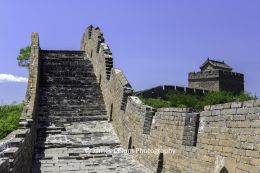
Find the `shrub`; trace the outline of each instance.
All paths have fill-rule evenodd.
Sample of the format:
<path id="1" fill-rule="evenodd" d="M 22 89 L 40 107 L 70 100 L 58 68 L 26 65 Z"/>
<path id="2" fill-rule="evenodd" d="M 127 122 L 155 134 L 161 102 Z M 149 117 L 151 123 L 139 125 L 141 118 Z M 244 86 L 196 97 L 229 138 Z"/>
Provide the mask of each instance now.
<path id="1" fill-rule="evenodd" d="M 170 107 L 186 107 L 193 108 L 197 110 L 203 110 L 204 106 L 208 105 L 221 104 L 229 102 L 238 101 L 243 101 L 256 99 L 257 98 L 252 96 L 248 93 L 246 93 L 242 92 L 241 94 L 237 95 L 233 95 L 232 93 L 223 91 L 218 92 L 214 91 L 206 93 L 206 94 L 201 96 L 191 95 L 186 93 L 175 91 L 169 91 L 164 98 L 140 98 L 144 103 L 155 108 Z"/>
<path id="2" fill-rule="evenodd" d="M 173 107 L 193 107 L 198 101 L 198 97 L 196 96 L 191 95 L 184 93 L 173 91 L 171 91 L 167 93 L 164 99 L 170 102 L 172 108 Z"/>
<path id="3" fill-rule="evenodd" d="M 23 107 L 23 105 L 21 104 L 16 104 L 11 105 L 6 105 L 0 106 L 0 139 L 1 139 L 5 137 L 11 132 L 17 129 L 19 125 L 19 121 L 20 117 Z"/>
<path id="4" fill-rule="evenodd" d="M 163 100 L 158 98 L 159 99 L 150 98 L 146 98 L 148 99 L 141 98 L 141 100 L 142 100 L 144 104 L 151 106 L 155 108 L 170 107 L 171 105 L 172 104 L 168 101 Z"/>

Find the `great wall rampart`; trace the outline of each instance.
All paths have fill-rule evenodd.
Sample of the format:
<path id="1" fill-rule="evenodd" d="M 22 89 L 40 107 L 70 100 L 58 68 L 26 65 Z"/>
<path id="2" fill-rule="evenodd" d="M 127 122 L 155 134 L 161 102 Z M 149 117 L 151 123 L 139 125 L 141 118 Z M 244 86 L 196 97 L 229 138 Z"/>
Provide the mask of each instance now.
<path id="1" fill-rule="evenodd" d="M 219 105 L 207 106 L 203 112 L 199 113 L 189 109 L 173 108 L 164 108 L 156 110 L 148 106 L 143 105 L 137 97 L 130 96 L 133 90 L 121 71 L 115 68 L 110 69 L 106 68 L 106 59 L 113 59 L 108 46 L 104 43 L 101 45 L 100 40 L 104 40 L 103 35 L 100 30 L 90 27 L 84 34 L 81 44 L 81 50 L 83 50 L 89 55 L 93 54 L 91 59 L 94 67 L 96 75 L 99 79 L 107 110 L 112 123 L 124 147 L 129 148 L 170 149 L 175 150 L 175 154 L 164 154 L 162 162 L 159 154 L 145 154 L 133 153 L 136 159 L 154 171 L 158 168 L 158 163 L 163 163 L 163 171 L 168 172 L 220 172 L 222 168 L 226 167 L 229 172 L 260 172 L 260 165 L 259 161 L 260 157 L 259 129 L 260 117 L 259 100 L 240 103 L 230 103 Z M 241 76 L 241 74 L 230 72 L 231 77 Z M 101 47 L 99 52 L 91 53 L 96 47 L 100 47 L 100 43 Z M 111 69 L 111 75 L 108 81 L 106 77 Z M 127 105 L 125 102 L 125 96 L 129 96 L 127 100 Z M 122 105 L 126 105 L 126 109 L 122 109 Z M 90 38 L 89 33 L 93 33 Z"/>
<path id="2" fill-rule="evenodd" d="M 113 57 L 100 29 L 91 26 L 87 28 L 82 37 L 80 49 L 85 52 L 85 57 L 91 61 L 96 78 L 102 92 L 103 97 L 108 120 L 116 133 L 123 148 L 132 150 L 131 154 L 135 159 L 153 172 L 167 172 L 222 173 L 226 172 L 235 173 L 260 172 L 260 100 L 255 100 L 243 102 L 236 102 L 216 105 L 206 106 L 202 112 L 194 112 L 194 110 L 186 108 L 165 108 L 155 109 L 149 106 L 144 105 L 138 97 L 133 96 L 134 90 L 127 80 L 122 71 L 113 67 Z M 38 115 L 39 85 L 39 69 L 38 65 L 40 51 L 38 33 L 32 33 L 32 50 L 30 68 L 30 72 L 24 110 L 22 115 L 19 129 L 10 134 L 5 140 L 9 140 L 8 145 L 8 149 L 3 150 L 0 159 L 0 172 L 30 172 L 32 169 L 34 146 L 36 142 L 36 132 Z M 141 148 L 145 150 L 159 151 L 154 153 L 150 153 L 142 152 Z M 198 90 L 199 93 L 204 90 Z M 169 153 L 164 151 L 172 151 Z"/>

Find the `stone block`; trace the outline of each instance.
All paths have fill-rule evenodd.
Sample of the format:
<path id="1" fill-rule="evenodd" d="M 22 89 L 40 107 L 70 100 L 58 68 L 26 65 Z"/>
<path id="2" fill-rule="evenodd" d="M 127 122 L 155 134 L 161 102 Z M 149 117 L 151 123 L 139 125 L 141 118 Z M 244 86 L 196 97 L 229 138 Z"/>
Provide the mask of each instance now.
<path id="1" fill-rule="evenodd" d="M 252 121 L 248 124 L 252 127 L 256 127 L 256 128 L 260 127 L 260 120 L 255 120 L 253 121 Z"/>
<path id="2" fill-rule="evenodd" d="M 243 102 L 243 107 L 250 108 L 254 106 L 255 100 L 249 100 L 251 101 L 247 101 Z"/>
<path id="3" fill-rule="evenodd" d="M 233 149 L 231 148 L 233 147 L 223 147 L 223 152 L 231 153 Z"/>
<path id="4" fill-rule="evenodd" d="M 233 108 L 231 109 L 226 109 L 225 112 L 227 115 L 235 115 L 237 112 L 237 110 Z"/>
<path id="5" fill-rule="evenodd" d="M 237 110 L 237 114 L 248 114 L 249 113 L 249 109 L 247 108 L 238 108 Z"/>
<path id="6" fill-rule="evenodd" d="M 205 112 L 206 111 L 210 111 L 211 110 L 211 106 L 209 105 L 205 106 L 204 107 Z"/>
<path id="7" fill-rule="evenodd" d="M 260 115 L 254 114 L 247 114 L 246 117 L 247 120 L 260 120 Z"/>
<path id="8" fill-rule="evenodd" d="M 251 143 L 245 142 L 243 143 L 241 143 L 241 148 L 245 149 L 246 150 L 254 150 L 255 148 L 255 143 Z"/>
<path id="9" fill-rule="evenodd" d="M 223 108 L 226 109 L 230 109 L 231 107 L 231 103 L 225 103 L 224 105 L 223 103 Z"/>
<path id="10" fill-rule="evenodd" d="M 256 107 L 260 107 L 260 100 L 258 98 L 256 101 L 255 99 L 254 106 Z"/>
<path id="11" fill-rule="evenodd" d="M 242 107 L 242 103 L 240 102 L 232 102 L 231 104 L 231 108 L 241 108 Z"/>
<path id="12" fill-rule="evenodd" d="M 246 116 L 245 115 L 237 114 L 239 115 L 234 115 L 232 116 L 232 120 L 239 121 L 241 121 L 246 120 Z"/>
<path id="13" fill-rule="evenodd" d="M 260 164 L 260 158 L 258 159 L 250 159 L 250 164 L 257 166 L 259 166 Z"/>
<path id="14" fill-rule="evenodd" d="M 250 150 L 246 150 L 246 156 L 254 158 L 259 158 L 260 154 L 260 151 Z"/>

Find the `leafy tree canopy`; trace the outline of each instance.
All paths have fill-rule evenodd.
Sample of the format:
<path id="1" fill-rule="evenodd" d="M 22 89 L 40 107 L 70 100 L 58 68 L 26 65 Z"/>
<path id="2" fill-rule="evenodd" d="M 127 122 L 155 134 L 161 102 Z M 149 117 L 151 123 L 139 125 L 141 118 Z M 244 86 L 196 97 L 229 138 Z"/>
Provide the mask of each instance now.
<path id="1" fill-rule="evenodd" d="M 20 49 L 20 53 L 17 57 L 18 63 L 19 66 L 24 67 L 28 67 L 29 65 L 30 60 L 31 46 L 27 46 L 24 48 Z"/>

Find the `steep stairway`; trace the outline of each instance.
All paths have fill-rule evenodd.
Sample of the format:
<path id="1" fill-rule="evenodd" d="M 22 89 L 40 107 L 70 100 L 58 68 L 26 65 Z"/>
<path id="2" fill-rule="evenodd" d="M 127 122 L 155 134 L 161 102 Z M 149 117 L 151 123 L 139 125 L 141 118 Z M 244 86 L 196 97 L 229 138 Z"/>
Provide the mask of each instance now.
<path id="1" fill-rule="evenodd" d="M 120 142 L 111 125 L 107 121 L 107 115 L 100 87 L 96 79 L 91 62 L 86 58 L 84 58 L 84 52 L 80 51 L 47 51 L 41 50 L 40 55 L 40 74 L 39 89 L 37 139 L 35 149 L 33 171 L 34 173 L 43 172 L 49 173 L 66 172 L 74 173 L 85 172 L 101 172 L 151 172 L 132 159 L 131 155 L 127 153 L 118 153 L 112 152 L 121 150 Z"/>

